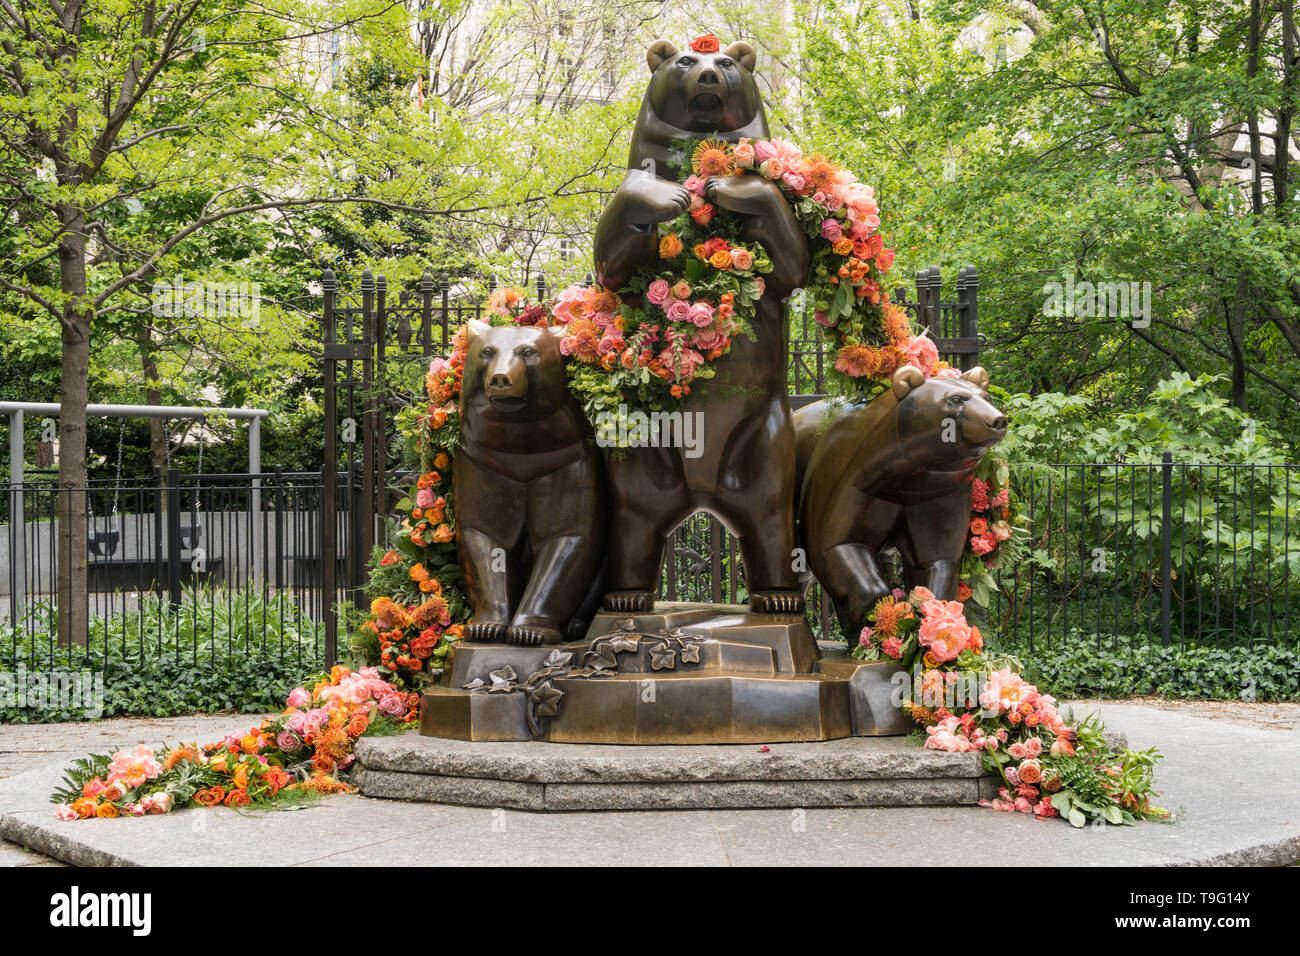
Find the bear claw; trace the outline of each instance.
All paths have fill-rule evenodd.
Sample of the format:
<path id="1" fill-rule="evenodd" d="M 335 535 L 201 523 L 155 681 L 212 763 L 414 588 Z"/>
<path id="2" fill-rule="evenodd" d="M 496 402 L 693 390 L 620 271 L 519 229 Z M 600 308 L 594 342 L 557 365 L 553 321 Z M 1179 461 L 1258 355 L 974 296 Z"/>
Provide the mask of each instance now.
<path id="1" fill-rule="evenodd" d="M 651 591 L 617 591 L 606 594 L 603 600 L 605 610 L 621 613 L 651 613 L 654 608 L 654 597 Z"/>
<path id="2" fill-rule="evenodd" d="M 509 643 L 521 646 L 539 646 L 545 644 L 556 644 L 561 642 L 562 636 L 559 630 L 553 628 L 537 626 L 513 626 L 508 629 L 507 638 Z"/>
<path id="3" fill-rule="evenodd" d="M 507 636 L 507 625 L 503 623 L 471 623 L 466 626 L 464 632 L 464 640 L 468 643 L 498 643 L 504 641 Z"/>
<path id="4" fill-rule="evenodd" d="M 771 591 L 756 591 L 751 594 L 749 599 L 750 611 L 757 613 L 788 614 L 802 614 L 805 607 L 804 597 L 798 591 L 773 590 Z"/>

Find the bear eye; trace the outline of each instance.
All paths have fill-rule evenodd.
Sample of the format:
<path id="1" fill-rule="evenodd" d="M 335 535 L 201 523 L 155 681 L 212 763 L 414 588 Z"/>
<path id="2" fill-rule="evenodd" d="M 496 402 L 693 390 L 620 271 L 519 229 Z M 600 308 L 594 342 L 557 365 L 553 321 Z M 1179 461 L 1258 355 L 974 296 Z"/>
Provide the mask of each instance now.
<path id="1" fill-rule="evenodd" d="M 531 346 L 523 346 L 516 351 L 516 354 L 524 358 L 530 358 L 535 356 L 538 354 L 536 349 Z"/>
<path id="2" fill-rule="evenodd" d="M 954 395 L 949 397 L 948 402 L 952 405 L 961 405 L 966 402 L 967 398 L 963 396 Z"/>
<path id="3" fill-rule="evenodd" d="M 677 62 L 678 67 L 689 67 L 694 65 L 696 61 L 694 58 L 686 57 L 681 57 Z"/>
<path id="4" fill-rule="evenodd" d="M 491 358 L 497 354 L 496 348 L 491 346 L 484 346 L 481 350 L 480 354 L 484 357 Z"/>
<path id="5" fill-rule="evenodd" d="M 728 58 L 725 58 L 718 61 L 717 62 L 720 67 L 728 68 L 734 65 L 732 60 Z"/>

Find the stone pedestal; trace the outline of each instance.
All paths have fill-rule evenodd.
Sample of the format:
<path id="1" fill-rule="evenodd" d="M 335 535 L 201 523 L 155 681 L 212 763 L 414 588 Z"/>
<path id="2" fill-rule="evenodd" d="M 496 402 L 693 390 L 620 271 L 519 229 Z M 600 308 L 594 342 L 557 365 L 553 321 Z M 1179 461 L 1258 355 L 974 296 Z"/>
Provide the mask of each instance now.
<path id="1" fill-rule="evenodd" d="M 891 663 L 861 663 L 848 656 L 841 644 L 819 647 L 801 616 L 758 615 L 739 605 L 660 603 L 654 613 L 635 615 L 600 613 L 582 641 L 537 648 L 463 643 L 455 646 L 441 685 L 425 694 L 420 730 L 426 736 L 476 741 L 542 740 L 559 743 L 616 744 L 726 744 L 823 741 L 853 736 L 879 736 L 907 733 L 913 726 L 892 702 L 898 670 Z"/>

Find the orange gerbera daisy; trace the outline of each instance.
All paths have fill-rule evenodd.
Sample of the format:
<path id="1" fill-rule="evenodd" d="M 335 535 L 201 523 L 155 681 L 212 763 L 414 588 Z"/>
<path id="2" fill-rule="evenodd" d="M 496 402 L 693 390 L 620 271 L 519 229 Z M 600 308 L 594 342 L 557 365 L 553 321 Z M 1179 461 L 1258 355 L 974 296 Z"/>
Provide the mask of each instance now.
<path id="1" fill-rule="evenodd" d="M 815 155 L 809 159 L 805 180 L 816 190 L 826 190 L 836 183 L 839 171 L 838 167 L 823 156 Z"/>
<path id="2" fill-rule="evenodd" d="M 695 173 L 703 178 L 732 175 L 735 171 L 733 147 L 729 143 L 716 139 L 706 139 L 697 144 L 692 156 L 692 167 Z"/>

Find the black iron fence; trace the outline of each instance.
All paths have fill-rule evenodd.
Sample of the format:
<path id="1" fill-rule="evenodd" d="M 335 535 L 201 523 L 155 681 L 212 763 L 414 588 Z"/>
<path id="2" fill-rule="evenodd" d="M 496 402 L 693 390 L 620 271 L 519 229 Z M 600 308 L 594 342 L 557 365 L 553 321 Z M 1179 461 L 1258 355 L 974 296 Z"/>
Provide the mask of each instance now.
<path id="1" fill-rule="evenodd" d="M 0 526 L 0 647 L 9 657 L 53 652 L 56 586 L 60 561 L 85 558 L 89 569 L 85 608 L 91 624 L 87 653 L 113 646 L 135 655 L 201 655 L 221 647 L 274 653 L 284 660 L 324 663 L 338 658 L 338 649 L 326 641 L 326 626 L 346 604 L 365 604 L 366 552 L 358 548 L 364 488 L 356 471 L 334 476 L 339 490 L 333 509 L 326 509 L 324 474 L 272 472 L 256 475 L 172 475 L 171 479 L 98 484 L 84 489 L 88 534 L 84 555 L 60 554 L 58 489 L 46 481 L 8 487 L 9 514 L 23 517 Z M 1149 643 L 1172 645 L 1296 644 L 1300 628 L 1300 466 L 1191 464 L 1168 461 L 1150 464 L 1068 464 L 1013 467 L 1013 489 L 1024 527 L 1007 562 L 991 572 L 999 587 L 986 609 L 967 605 L 992 638 L 1025 650 L 1079 643 L 1119 649 Z M 679 526 L 666 556 L 660 592 L 663 599 L 742 603 L 748 598 L 737 542 L 715 518 L 701 512 Z M 833 615 L 815 589 L 810 596 L 810 616 L 823 638 L 839 637 Z M 339 545 L 332 571 L 324 565 L 323 535 L 331 525 Z"/>

